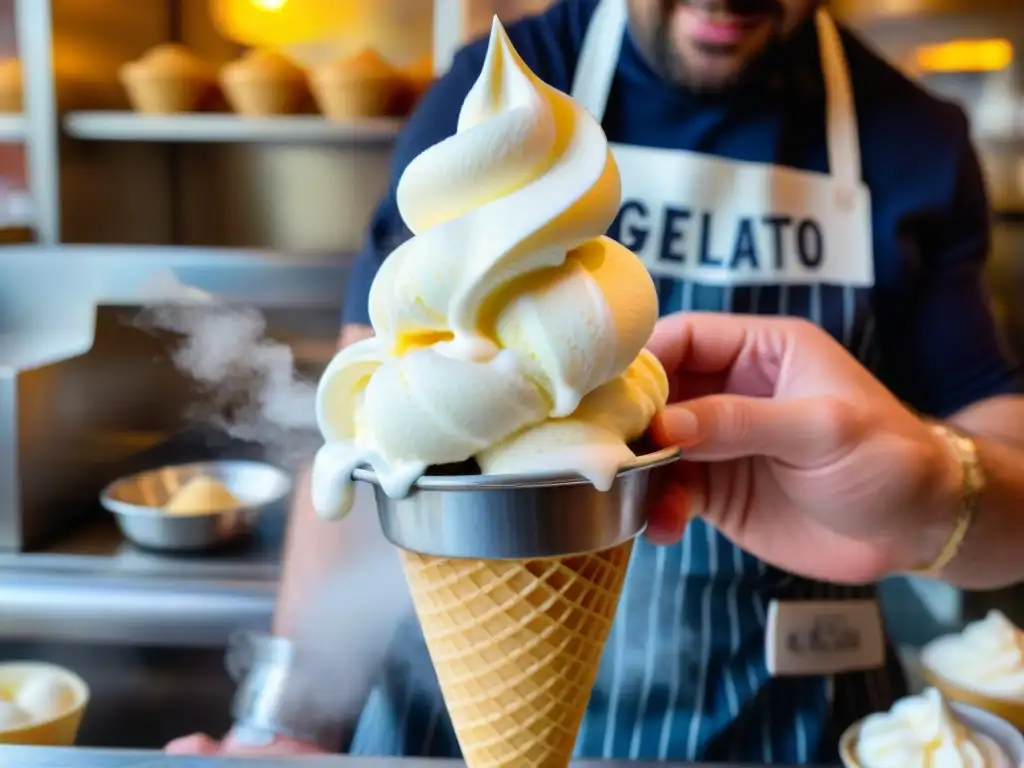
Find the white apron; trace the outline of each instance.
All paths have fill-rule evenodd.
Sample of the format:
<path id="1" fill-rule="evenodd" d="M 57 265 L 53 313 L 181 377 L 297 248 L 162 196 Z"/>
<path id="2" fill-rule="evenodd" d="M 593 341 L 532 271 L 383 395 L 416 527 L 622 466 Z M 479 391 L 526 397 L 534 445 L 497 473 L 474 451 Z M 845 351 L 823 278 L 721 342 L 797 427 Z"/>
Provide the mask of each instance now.
<path id="1" fill-rule="evenodd" d="M 768 670 L 766 630 L 781 601 L 842 601 L 873 597 L 872 590 L 810 583 L 773 570 L 738 549 L 704 523 L 696 521 L 678 547 L 655 547 L 643 541 L 637 543 L 618 615 L 577 746 L 578 757 L 653 760 L 733 759 L 758 763 L 808 763 L 838 738 L 835 728 L 868 712 L 886 708 L 896 692 L 885 669 L 798 677 L 774 677 Z M 622 177 L 624 204 L 611 234 L 640 255 L 657 282 L 662 312 L 697 309 L 768 314 L 800 314 L 828 329 L 870 367 L 874 344 L 866 290 L 874 283 L 870 197 L 861 179 L 858 132 L 844 52 L 834 23 L 823 11 L 816 18 L 827 97 L 828 175 L 689 152 L 612 144 Z M 435 681 L 424 681 L 430 662 L 421 638 L 419 658 L 408 658 L 409 638 L 397 640 L 405 658 L 390 666 L 365 707 L 351 750 L 356 754 L 455 757 L 459 750 Z M 626 0 L 602 0 L 588 26 L 571 92 L 598 120 L 603 118 L 627 25 Z M 413 619 L 404 631 L 419 636 Z"/>

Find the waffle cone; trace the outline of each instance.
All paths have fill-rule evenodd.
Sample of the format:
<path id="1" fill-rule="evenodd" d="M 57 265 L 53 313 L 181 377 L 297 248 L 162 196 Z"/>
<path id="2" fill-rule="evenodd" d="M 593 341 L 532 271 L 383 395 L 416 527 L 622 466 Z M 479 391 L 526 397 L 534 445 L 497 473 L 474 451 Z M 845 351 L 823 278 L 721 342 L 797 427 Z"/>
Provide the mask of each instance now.
<path id="1" fill-rule="evenodd" d="M 263 80 L 252 78 L 247 80 L 223 81 L 223 87 L 229 102 L 236 113 L 246 116 L 258 117 L 293 114 L 299 110 L 304 96 L 304 88 L 301 83 L 283 80 Z"/>
<path id="2" fill-rule="evenodd" d="M 314 77 L 311 82 L 314 97 L 322 114 L 329 119 L 336 121 L 383 116 L 387 114 L 395 94 L 394 82 L 383 79 L 374 79 L 346 82 L 325 81 Z"/>
<path id="3" fill-rule="evenodd" d="M 20 88 L 6 86 L 0 86 L 0 113 L 19 113 L 23 111 L 22 93 Z"/>
<path id="4" fill-rule="evenodd" d="M 136 77 L 123 77 L 123 83 L 132 107 L 138 112 L 146 114 L 172 114 L 193 112 L 198 108 L 209 87 L 209 83 L 186 77 L 148 78 Z"/>
<path id="5" fill-rule="evenodd" d="M 600 552 L 563 558 L 514 561 L 437 558 L 403 551 L 402 560 L 410 590 L 455 731 L 469 768 L 517 767 L 562 768 L 568 766 L 620 596 L 632 548 L 631 541 Z"/>

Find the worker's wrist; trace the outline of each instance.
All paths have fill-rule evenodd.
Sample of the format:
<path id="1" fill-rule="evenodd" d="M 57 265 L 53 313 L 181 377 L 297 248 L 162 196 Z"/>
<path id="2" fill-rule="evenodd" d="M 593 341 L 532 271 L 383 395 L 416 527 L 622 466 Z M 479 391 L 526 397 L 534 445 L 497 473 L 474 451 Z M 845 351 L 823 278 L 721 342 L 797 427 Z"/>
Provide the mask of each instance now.
<path id="1" fill-rule="evenodd" d="M 324 751 L 336 751 L 340 743 L 343 722 L 317 695 L 316 687 L 324 682 L 318 675 L 319 665 L 287 638 L 257 633 L 242 633 L 233 637 L 227 656 L 228 671 L 239 684 L 232 705 L 236 739 L 244 737 L 251 741 L 273 743 L 274 739 L 283 739 L 316 746 Z"/>
<path id="2" fill-rule="evenodd" d="M 907 571 L 918 572 L 930 570 L 944 555 L 964 516 L 964 468 L 962 460 L 939 430 L 939 425 L 927 424 L 927 439 L 921 448 L 925 469 L 922 500 L 920 506 L 921 517 L 914 516 L 921 522 L 919 530 L 910 532 L 912 560 L 908 565 Z"/>
<path id="3" fill-rule="evenodd" d="M 245 723 L 237 723 L 222 741 L 222 753 L 230 754 L 262 753 L 288 755 L 308 755 L 323 754 L 329 750 L 323 744 L 274 732 L 261 727 Z"/>

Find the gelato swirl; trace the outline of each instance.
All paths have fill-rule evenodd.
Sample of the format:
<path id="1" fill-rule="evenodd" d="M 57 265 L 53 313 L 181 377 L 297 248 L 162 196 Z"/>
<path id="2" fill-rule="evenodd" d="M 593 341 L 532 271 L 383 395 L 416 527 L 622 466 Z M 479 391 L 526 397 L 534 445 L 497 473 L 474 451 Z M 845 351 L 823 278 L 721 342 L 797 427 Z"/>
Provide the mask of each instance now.
<path id="1" fill-rule="evenodd" d="M 476 458 L 485 473 L 561 470 L 578 472 L 602 489 L 609 488 L 619 467 L 634 457 L 626 444 L 640 436 L 669 394 L 661 364 L 643 349 L 657 319 L 657 299 L 652 280 L 636 255 L 603 235 L 617 213 L 621 193 L 618 170 L 600 125 L 568 96 L 541 82 L 522 61 L 496 19 L 483 69 L 461 108 L 456 134 L 423 152 L 407 167 L 396 190 L 400 212 L 415 236 L 387 257 L 371 288 L 368 310 L 376 336 L 342 350 L 323 374 L 317 396 L 317 419 L 326 443 L 316 457 L 313 479 L 314 504 L 323 516 L 342 516 L 351 503 L 351 472 L 359 464 L 372 464 L 386 493 L 401 497 L 428 467 Z"/>
<path id="2" fill-rule="evenodd" d="M 1009 767 L 1007 758 L 993 741 L 984 735 L 975 733 L 957 719 L 937 689 L 927 689 L 923 694 L 904 698 L 894 704 L 890 711 L 869 716 L 861 724 L 854 751 L 859 768 L 998 768 Z"/>
<path id="3" fill-rule="evenodd" d="M 993 610 L 983 619 L 967 625 L 961 633 L 941 638 L 928 645 L 923 654 L 923 662 L 929 669 L 956 684 L 983 694 L 1024 702 L 1024 631 L 1017 627 L 1001 612 Z"/>

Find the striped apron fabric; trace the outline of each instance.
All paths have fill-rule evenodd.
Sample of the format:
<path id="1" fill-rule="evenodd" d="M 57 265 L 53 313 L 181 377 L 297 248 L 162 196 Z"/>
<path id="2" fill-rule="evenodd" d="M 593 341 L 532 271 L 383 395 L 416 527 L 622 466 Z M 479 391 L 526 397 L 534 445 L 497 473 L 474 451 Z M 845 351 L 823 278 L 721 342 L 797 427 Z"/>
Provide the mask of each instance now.
<path id="1" fill-rule="evenodd" d="M 691 522 L 680 544 L 659 548 L 641 540 L 635 549 L 621 603 L 577 745 L 578 757 L 650 760 L 744 761 L 799 765 L 835 758 L 837 738 L 847 725 L 870 712 L 883 709 L 904 693 L 902 672 L 891 648 L 886 666 L 872 671 L 821 676 L 772 677 L 765 660 L 768 607 L 772 601 L 873 599 L 874 587 L 849 587 L 810 582 L 772 568 L 739 549 L 701 520 Z M 829 103 L 831 177 L 671 151 L 612 146 L 623 175 L 623 197 L 645 210 L 672 209 L 677 220 L 698 218 L 697 210 L 711 211 L 718 219 L 773 217 L 820 224 L 828 242 L 841 242 L 853 258 L 835 267 L 831 280 L 816 282 L 799 268 L 816 263 L 799 241 L 783 260 L 776 231 L 776 259 L 760 259 L 775 270 L 771 275 L 755 274 L 756 258 L 744 260 L 745 274 L 714 273 L 730 259 L 712 260 L 703 245 L 700 260 L 665 252 L 666 237 L 631 235 L 623 212 L 609 234 L 639 253 L 656 279 L 661 314 L 690 310 L 805 317 L 830 333 L 871 370 L 878 362 L 870 300 L 872 269 L 870 219 L 859 202 L 859 151 L 844 55 L 830 18 L 818 18 Z M 395 637 L 394 650 L 365 706 L 351 746 L 353 754 L 458 757 L 460 751 L 414 616 Z M 572 95 L 602 120 L 626 20 L 625 0 L 602 0 L 586 34 Z M 658 191 L 663 179 L 648 172 L 655 165 L 663 168 L 672 188 Z M 708 199 L 707 187 L 729 192 L 722 199 Z M 778 189 L 797 189 L 796 196 L 769 197 Z M 836 212 L 822 207 L 821 201 L 838 200 Z M 731 252 L 720 244 L 716 253 Z"/>

